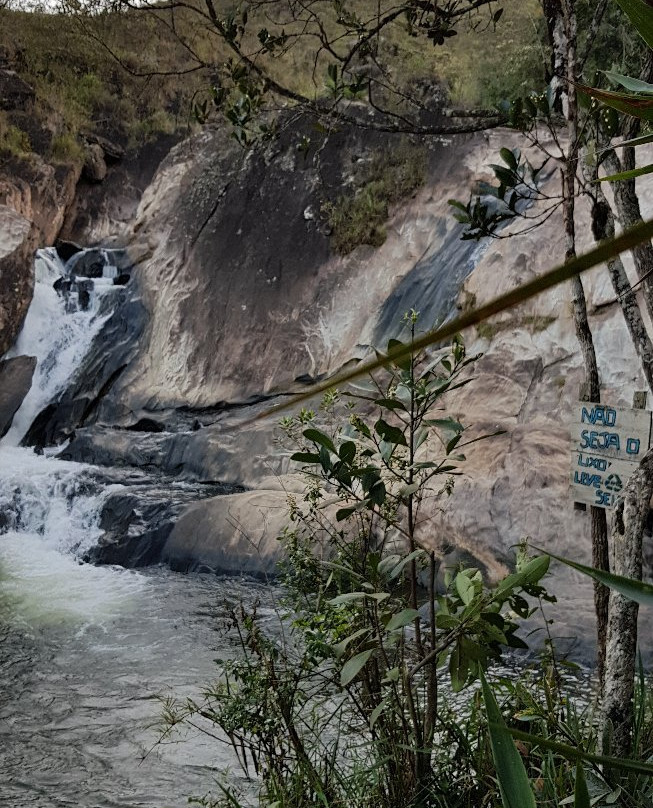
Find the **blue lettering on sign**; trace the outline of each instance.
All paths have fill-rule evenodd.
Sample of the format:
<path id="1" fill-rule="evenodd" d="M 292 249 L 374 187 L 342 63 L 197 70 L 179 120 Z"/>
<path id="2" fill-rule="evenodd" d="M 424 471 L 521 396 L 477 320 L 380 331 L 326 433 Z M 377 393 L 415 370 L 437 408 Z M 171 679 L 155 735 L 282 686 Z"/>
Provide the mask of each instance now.
<path id="1" fill-rule="evenodd" d="M 637 455 L 640 451 L 640 440 L 633 438 L 628 438 L 626 445 L 626 454 Z"/>
<path id="2" fill-rule="evenodd" d="M 587 472 L 582 472 L 574 471 L 574 482 L 578 484 L 591 487 L 600 488 L 602 479 L 600 475 L 596 474 L 590 474 Z"/>
<path id="3" fill-rule="evenodd" d="M 594 457 L 589 456 L 583 457 L 580 453 L 578 456 L 578 461 L 577 465 L 582 467 L 595 468 L 601 471 L 607 470 L 608 466 L 608 460 L 604 458 Z"/>
<path id="4" fill-rule="evenodd" d="M 615 426 L 617 413 L 614 409 L 606 407 L 593 407 L 588 410 L 586 407 L 582 407 L 581 419 L 581 423 L 588 423 L 592 425 L 598 424 L 605 426 Z"/>
<path id="5" fill-rule="evenodd" d="M 613 503 L 614 498 L 612 494 L 598 490 L 597 489 L 595 496 L 595 505 L 601 506 L 605 506 L 610 507 Z"/>
<path id="6" fill-rule="evenodd" d="M 606 432 L 600 432 L 592 430 L 581 430 L 581 443 L 580 448 L 602 449 L 607 450 L 611 449 L 620 450 L 620 436 L 616 433 Z"/>

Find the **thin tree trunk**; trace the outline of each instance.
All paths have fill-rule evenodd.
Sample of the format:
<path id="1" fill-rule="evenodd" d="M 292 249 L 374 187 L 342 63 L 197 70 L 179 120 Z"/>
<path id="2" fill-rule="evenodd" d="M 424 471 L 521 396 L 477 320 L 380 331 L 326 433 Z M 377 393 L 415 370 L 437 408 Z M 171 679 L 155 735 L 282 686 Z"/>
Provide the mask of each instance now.
<path id="1" fill-rule="evenodd" d="M 637 302 L 636 294 L 632 288 L 620 256 L 615 256 L 606 263 L 614 291 L 621 308 L 632 341 L 641 363 L 642 369 L 650 389 L 653 391 L 653 342 L 650 337 Z M 587 181 L 591 184 L 593 197 L 591 214 L 592 218 L 592 231 L 596 242 L 615 238 L 615 224 L 614 215 L 600 185 L 596 182 L 598 175 L 598 166 L 584 163 L 584 174 Z"/>
<path id="2" fill-rule="evenodd" d="M 616 756 L 630 756 L 634 715 L 633 703 L 637 634 L 638 604 L 613 590 L 610 593 L 608 631 L 606 651 L 606 675 L 602 711 L 602 736 L 603 752 Z M 653 450 L 649 450 L 628 482 L 615 510 L 612 521 L 611 538 L 613 550 L 612 570 L 616 575 L 642 580 L 642 537 L 653 489 Z"/>
<path id="3" fill-rule="evenodd" d="M 563 0 L 565 61 L 567 82 L 567 95 L 566 112 L 569 148 L 563 168 L 563 217 L 566 246 L 566 261 L 575 257 L 575 225 L 574 221 L 577 165 L 578 161 L 578 110 L 576 88 L 576 52 L 577 30 L 574 0 Z M 575 329 L 583 357 L 585 369 L 585 387 L 580 399 L 595 403 L 600 403 L 600 385 L 596 355 L 587 313 L 586 299 L 581 279 L 577 275 L 572 282 L 572 299 Z M 607 520 L 604 509 L 591 506 L 591 519 L 592 564 L 605 570 L 608 557 Z M 607 616 L 607 598 L 603 587 L 595 582 L 594 594 L 597 623 L 597 663 L 601 677 L 604 669 Z M 554 50 L 558 43 L 554 40 Z"/>

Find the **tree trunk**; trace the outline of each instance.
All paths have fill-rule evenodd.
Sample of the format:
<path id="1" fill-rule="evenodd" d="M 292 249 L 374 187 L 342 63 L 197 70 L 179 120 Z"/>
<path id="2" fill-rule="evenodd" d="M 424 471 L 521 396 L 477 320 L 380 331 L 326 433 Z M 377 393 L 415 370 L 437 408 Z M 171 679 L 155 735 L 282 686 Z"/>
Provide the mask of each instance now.
<path id="1" fill-rule="evenodd" d="M 614 291 L 621 308 L 632 341 L 641 363 L 642 369 L 650 389 L 653 391 L 653 342 L 649 335 L 640 310 L 635 293 L 631 286 L 620 256 L 615 256 L 606 263 Z M 598 166 L 584 163 L 584 174 L 587 181 L 592 184 L 592 233 L 597 242 L 614 238 L 615 234 L 615 224 L 613 212 L 604 194 L 600 184 L 596 183 L 598 175 Z"/>
<path id="2" fill-rule="evenodd" d="M 603 752 L 616 756 L 630 756 L 634 715 L 633 705 L 637 631 L 638 604 L 613 590 L 610 594 L 607 644 L 606 649 L 606 673 L 602 711 L 602 738 Z M 613 515 L 611 534 L 613 551 L 612 570 L 616 575 L 642 580 L 642 536 L 649 510 L 650 499 L 653 494 L 653 450 L 649 450 L 628 482 Z"/>
<path id="3" fill-rule="evenodd" d="M 575 224 L 574 220 L 576 185 L 576 174 L 578 159 L 578 110 L 576 88 L 576 50 L 577 30 L 575 10 L 575 0 L 565 0 L 562 9 L 565 36 L 559 41 L 553 40 L 554 50 L 564 44 L 566 51 L 561 58 L 566 67 L 567 91 L 566 113 L 569 142 L 569 151 L 563 164 L 563 218 L 566 246 L 566 261 L 575 257 Z M 583 357 L 585 369 L 585 388 L 581 396 L 582 400 L 600 403 L 600 385 L 596 355 L 587 313 L 586 299 L 581 279 L 577 275 L 572 281 L 572 299 L 575 329 Z M 604 509 L 591 506 L 591 519 L 592 564 L 605 570 L 608 555 L 607 521 Z M 603 669 L 607 624 L 607 597 L 603 587 L 595 582 L 594 594 L 597 623 L 597 662 L 601 676 Z"/>

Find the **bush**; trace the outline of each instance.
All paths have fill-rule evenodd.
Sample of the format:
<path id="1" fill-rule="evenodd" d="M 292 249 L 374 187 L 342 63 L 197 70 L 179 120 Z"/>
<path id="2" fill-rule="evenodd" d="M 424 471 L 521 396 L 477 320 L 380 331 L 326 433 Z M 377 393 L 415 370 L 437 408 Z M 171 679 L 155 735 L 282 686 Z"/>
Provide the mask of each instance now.
<path id="1" fill-rule="evenodd" d="M 0 155 L 9 156 L 24 156 L 32 151 L 29 137 L 27 133 L 17 127 L 12 125 L 8 125 L 0 118 Z"/>
<path id="2" fill-rule="evenodd" d="M 378 248 L 385 242 L 386 236 L 384 225 L 388 218 L 390 205 L 410 195 L 424 183 L 426 160 L 424 149 L 404 144 L 392 151 L 375 154 L 364 172 L 360 186 L 354 193 L 323 205 L 322 212 L 332 229 L 332 243 L 337 253 L 346 254 L 364 243 Z"/>

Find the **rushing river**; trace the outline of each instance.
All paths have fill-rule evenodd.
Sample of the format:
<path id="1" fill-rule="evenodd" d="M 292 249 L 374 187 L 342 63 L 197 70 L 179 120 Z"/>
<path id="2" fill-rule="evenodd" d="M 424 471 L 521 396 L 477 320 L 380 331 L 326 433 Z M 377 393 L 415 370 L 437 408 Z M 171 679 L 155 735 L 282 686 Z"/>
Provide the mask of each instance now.
<path id="1" fill-rule="evenodd" d="M 36 356 L 38 361 L 32 387 L 0 445 L 0 806 L 108 808 L 112 806 L 166 808 L 186 805 L 188 796 L 215 792 L 212 781 L 233 763 L 227 747 L 190 729 L 172 742 L 159 743 L 160 698 L 196 696 L 215 674 L 212 658 L 229 654 L 225 639 L 214 630 L 226 603 L 271 594 L 251 582 L 196 575 L 179 575 L 158 567 L 139 572 L 113 567 L 97 567 L 83 562 L 83 557 L 103 533 L 99 526 L 103 500 L 122 484 L 106 481 L 101 470 L 78 463 L 68 463 L 19 445 L 36 415 L 65 387 L 112 310 L 114 268 L 109 261 L 101 277 L 78 284 L 69 265 L 64 266 L 51 249 L 37 255 L 35 297 L 12 355 Z"/>

